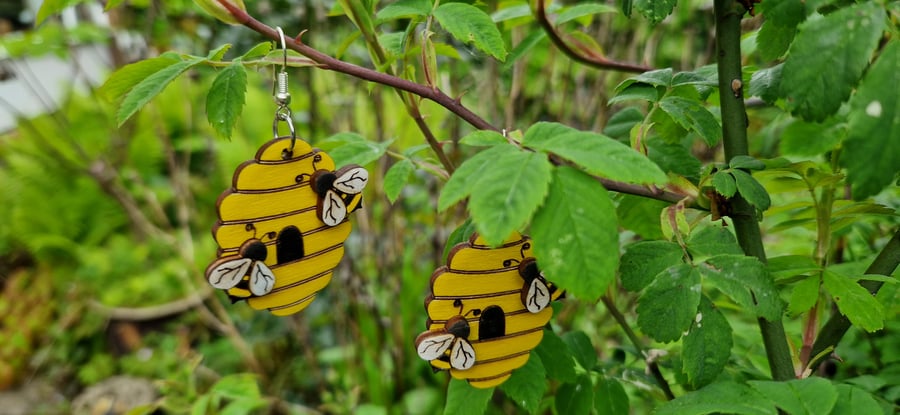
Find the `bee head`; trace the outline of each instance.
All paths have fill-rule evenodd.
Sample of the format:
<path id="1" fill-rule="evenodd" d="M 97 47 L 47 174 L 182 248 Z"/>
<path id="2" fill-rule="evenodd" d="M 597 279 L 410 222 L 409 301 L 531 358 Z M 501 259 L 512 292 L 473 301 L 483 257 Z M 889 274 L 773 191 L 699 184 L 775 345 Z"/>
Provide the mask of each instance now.
<path id="1" fill-rule="evenodd" d="M 538 267 L 534 258 L 528 258 L 520 262 L 518 269 L 519 269 L 519 273 L 524 280 L 529 283 L 536 278 L 539 278 L 541 275 L 540 269 Z"/>
<path id="2" fill-rule="evenodd" d="M 251 259 L 257 261 L 265 261 L 268 252 L 264 243 L 258 239 L 252 238 L 243 243 L 240 249 L 240 253 L 241 257 Z"/>
<path id="3" fill-rule="evenodd" d="M 337 175 L 333 172 L 326 170 L 318 170 L 312 175 L 311 182 L 314 190 L 319 196 L 323 197 L 328 190 L 332 188 L 333 184 L 337 178 Z"/>
<path id="4" fill-rule="evenodd" d="M 467 339 L 470 333 L 470 327 L 466 319 L 462 315 L 458 315 L 450 318 L 445 325 L 445 329 L 448 333 L 452 334 L 456 337 L 460 338 Z"/>

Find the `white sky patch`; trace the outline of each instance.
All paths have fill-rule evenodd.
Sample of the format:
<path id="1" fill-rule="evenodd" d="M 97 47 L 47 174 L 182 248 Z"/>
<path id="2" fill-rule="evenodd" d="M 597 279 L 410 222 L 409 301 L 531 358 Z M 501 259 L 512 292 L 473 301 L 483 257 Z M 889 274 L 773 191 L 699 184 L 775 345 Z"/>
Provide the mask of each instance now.
<path id="1" fill-rule="evenodd" d="M 865 111 L 867 115 L 877 118 L 881 116 L 882 112 L 882 106 L 880 102 L 876 100 L 869 103 L 866 108 Z"/>

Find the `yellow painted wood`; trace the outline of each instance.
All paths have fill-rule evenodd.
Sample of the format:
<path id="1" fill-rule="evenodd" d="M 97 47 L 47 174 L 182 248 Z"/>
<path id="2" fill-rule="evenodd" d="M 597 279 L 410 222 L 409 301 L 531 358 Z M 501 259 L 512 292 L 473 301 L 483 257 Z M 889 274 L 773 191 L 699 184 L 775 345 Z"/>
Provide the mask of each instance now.
<path id="1" fill-rule="evenodd" d="M 433 368 L 449 371 L 454 378 L 469 380 L 473 387 L 486 388 L 496 386 L 508 379 L 510 373 L 526 363 L 531 350 L 539 344 L 543 336 L 543 328 L 552 316 L 552 308 L 547 308 L 537 313 L 529 313 L 522 302 L 522 290 L 528 290 L 525 281 L 519 273 L 518 265 L 522 260 L 533 257 L 530 239 L 515 232 L 499 247 L 491 248 L 477 235 L 468 241 L 453 248 L 446 266 L 434 271 L 431 282 L 432 295 L 426 302 L 426 311 L 431 322 L 427 330 L 438 331 L 446 330 L 445 324 L 450 318 L 463 315 L 470 326 L 467 339 L 475 351 L 475 365 L 469 369 L 461 370 L 452 367 L 443 358 L 431 361 Z M 504 329 L 503 334 L 497 337 L 481 339 L 484 311 L 492 306 L 499 306 L 503 311 Z"/>
<path id="2" fill-rule="evenodd" d="M 254 159 L 241 164 L 235 171 L 231 188 L 222 193 L 217 204 L 219 219 L 212 231 L 219 248 L 218 257 L 240 256 L 240 247 L 249 239 L 256 238 L 265 244 L 267 252 L 265 263 L 276 277 L 272 291 L 262 296 L 254 296 L 245 288 L 237 287 L 227 290 L 230 296 L 245 298 L 253 309 L 269 309 L 274 315 L 289 315 L 300 311 L 310 304 L 318 292 L 328 285 L 344 253 L 343 243 L 351 231 L 351 224 L 347 220 L 333 227 L 325 225 L 318 217 L 316 212 L 319 196 L 313 189 L 310 182 L 314 172 L 321 169 L 332 171 L 336 169 L 333 160 L 325 153 L 314 149 L 302 140 L 296 139 L 291 157 L 285 160 L 282 156 L 291 144 L 291 139 L 287 137 L 271 140 L 259 149 Z M 290 226 L 296 227 L 302 236 L 303 257 L 279 264 L 277 238 L 281 231 Z"/>

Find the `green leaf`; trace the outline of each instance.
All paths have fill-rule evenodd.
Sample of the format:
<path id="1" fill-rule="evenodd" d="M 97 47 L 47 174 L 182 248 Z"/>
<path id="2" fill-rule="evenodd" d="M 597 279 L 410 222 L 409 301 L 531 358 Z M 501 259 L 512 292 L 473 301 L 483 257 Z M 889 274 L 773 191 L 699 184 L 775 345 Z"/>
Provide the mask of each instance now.
<path id="1" fill-rule="evenodd" d="M 466 414 L 483 414 L 487 408 L 488 402 L 493 394 L 494 388 L 479 389 L 471 386 L 464 380 L 452 378 L 449 383 L 447 391 L 447 402 L 443 413 L 447 415 Z"/>
<path id="2" fill-rule="evenodd" d="M 783 154 L 809 157 L 816 156 L 835 149 L 840 143 L 843 136 L 841 128 L 836 128 L 834 122 L 818 123 L 807 122 L 800 120 L 796 120 L 791 123 L 782 131 L 780 145 Z"/>
<path id="3" fill-rule="evenodd" d="M 765 211 L 770 207 L 771 201 L 769 196 L 765 189 L 750 174 L 740 170 L 731 170 L 731 174 L 734 176 L 738 192 L 752 205 L 761 211 Z"/>
<path id="4" fill-rule="evenodd" d="M 488 14 L 479 9 L 466 3 L 444 3 L 434 10 L 433 14 L 440 24 L 444 28 L 455 38 L 464 43 L 473 43 L 475 47 L 501 61 L 505 60 L 507 53 L 502 36 Z"/>
<path id="5" fill-rule="evenodd" d="M 560 25 L 570 21 L 578 19 L 582 17 L 603 13 L 617 13 L 618 11 L 615 7 L 600 3 L 581 3 L 568 7 L 564 8 L 557 16 L 554 22 L 555 25 Z"/>
<path id="6" fill-rule="evenodd" d="M 648 152 L 648 157 L 665 171 L 674 173 L 688 178 L 695 179 L 699 178 L 700 171 L 702 166 L 699 160 L 682 144 L 670 143 L 655 138 L 646 141 Z"/>
<path id="7" fill-rule="evenodd" d="M 780 26 L 767 19 L 760 28 L 756 39 L 760 56 L 765 61 L 772 61 L 781 58 L 788 50 L 797 32 L 796 27 Z M 800 3 L 792 1 L 780 1 L 780 3 Z"/>
<path id="8" fill-rule="evenodd" d="M 577 378 L 575 383 L 566 383 L 560 386 L 556 392 L 555 397 L 555 407 L 560 414 L 589 414 L 593 404 L 593 386 L 589 374 L 580 374 Z"/>
<path id="9" fill-rule="evenodd" d="M 687 376 L 692 388 L 699 388 L 713 382 L 723 370 L 729 359 L 731 350 L 733 344 L 731 327 L 724 316 L 712 303 L 706 296 L 702 296 L 699 309 L 687 335 L 683 339 L 682 369 Z"/>
<path id="10" fill-rule="evenodd" d="M 476 231 L 471 219 L 469 217 L 465 222 L 455 229 L 450 235 L 445 245 L 444 251 L 442 255 L 443 261 L 446 262 L 450 251 L 453 247 L 460 243 L 467 242 Z"/>
<path id="11" fill-rule="evenodd" d="M 545 329 L 541 343 L 534 349 L 535 353 L 539 356 L 549 378 L 561 382 L 572 382 L 576 380 L 575 364 L 575 360 L 569 349 L 562 339 L 551 330 Z"/>
<path id="12" fill-rule="evenodd" d="M 885 17 L 883 7 L 876 2 L 865 2 L 845 7 L 818 19 L 808 20 L 803 24 L 792 45 L 784 68 L 780 94 L 787 99 L 787 110 L 810 121 L 821 121 L 836 112 L 840 106 L 849 96 L 870 60 L 884 29 Z"/>
<path id="13" fill-rule="evenodd" d="M 493 146 L 499 144 L 508 143 L 507 139 L 501 134 L 495 131 L 487 130 L 477 130 L 463 137 L 459 140 L 460 144 L 471 146 Z"/>
<path id="14" fill-rule="evenodd" d="M 68 7 L 87 2 L 87 0 L 43 0 L 39 9 L 35 22 L 35 26 L 39 26 L 49 16 L 59 13 L 63 10 Z"/>
<path id="15" fill-rule="evenodd" d="M 257 44 L 242 55 L 241 58 L 243 60 L 253 59 L 263 57 L 267 55 L 273 48 L 273 43 L 267 41 L 265 42 L 261 42 Z"/>
<path id="16" fill-rule="evenodd" d="M 525 365 L 513 371 L 509 379 L 500 385 L 500 388 L 510 399 L 527 412 L 532 414 L 537 413 L 542 399 L 549 386 L 547 380 L 547 374 L 543 364 L 540 358 L 536 353 L 532 353 L 529 357 Z"/>
<path id="17" fill-rule="evenodd" d="M 767 262 L 767 268 L 776 281 L 779 280 L 818 271 L 821 269 L 816 262 L 808 256 L 802 255 L 787 255 L 769 258 Z"/>
<path id="18" fill-rule="evenodd" d="M 663 239 L 663 234 L 660 225 L 659 220 L 662 210 L 668 206 L 667 202 L 641 197 L 629 195 L 622 195 L 616 209 L 616 213 L 619 219 L 620 226 L 636 233 L 644 239 Z"/>
<path id="19" fill-rule="evenodd" d="M 525 133 L 522 142 L 525 143 L 535 142 L 545 140 L 555 136 L 578 131 L 578 130 L 560 123 L 550 122 L 538 122 L 529 127 Z"/>
<path id="20" fill-rule="evenodd" d="M 864 390 L 845 384 L 839 384 L 835 386 L 838 393 L 838 399 L 830 414 L 832 415 L 878 414 L 883 413 L 881 407 L 872 395 Z"/>
<path id="21" fill-rule="evenodd" d="M 140 81 L 126 94 L 117 114 L 117 120 L 118 126 L 122 125 L 132 116 L 165 88 L 172 81 L 185 71 L 198 64 L 204 61 L 204 58 L 194 57 L 189 58 L 167 66 Z"/>
<path id="22" fill-rule="evenodd" d="M 791 292 L 791 296 L 788 305 L 788 311 L 790 315 L 797 316 L 810 310 L 816 303 L 819 297 L 820 278 L 816 275 L 805 278 L 795 284 Z"/>
<path id="23" fill-rule="evenodd" d="M 836 389 L 829 380 L 818 377 L 810 377 L 803 379 L 785 381 L 748 381 L 751 386 L 780 408 L 792 415 L 806 415 L 829 414 L 836 402 L 838 397 Z"/>
<path id="24" fill-rule="evenodd" d="M 400 0 L 390 4 L 378 11 L 375 17 L 379 21 L 385 21 L 397 19 L 403 17 L 411 17 L 426 16 L 431 13 L 432 5 L 429 0 Z"/>
<path id="25" fill-rule="evenodd" d="M 621 263 L 619 272 L 623 288 L 630 291 L 640 291 L 652 283 L 658 274 L 673 266 L 682 264 L 684 260 L 684 252 L 677 243 L 666 241 L 641 241 L 628 246 L 621 259 Z"/>
<path id="26" fill-rule="evenodd" d="M 261 396 L 255 375 L 246 373 L 234 374 L 224 376 L 214 384 L 209 393 L 232 399 L 249 398 L 258 398 Z"/>
<path id="27" fill-rule="evenodd" d="M 631 129 L 637 124 L 644 120 L 644 115 L 640 110 L 634 107 L 627 107 L 616 113 L 611 116 L 603 130 L 602 129 L 603 134 L 617 139 L 622 138 L 627 138 Z"/>
<path id="28" fill-rule="evenodd" d="M 747 386 L 730 381 L 715 382 L 697 391 L 690 392 L 660 406 L 655 410 L 655 415 L 702 415 L 714 413 L 723 413 L 745 415 L 777 415 L 776 408 L 759 393 Z"/>
<path id="29" fill-rule="evenodd" d="M 667 96 L 659 102 L 660 108 L 667 113 L 683 128 L 694 131 L 703 138 L 707 145 L 712 146 L 716 145 L 722 136 L 721 126 L 713 114 L 698 101 L 677 96 Z"/>
<path id="30" fill-rule="evenodd" d="M 218 413 L 221 415 L 245 415 L 254 413 L 255 410 L 261 408 L 266 407 L 268 404 L 267 400 L 260 398 L 251 398 L 243 397 L 241 398 L 233 399 Z"/>
<path id="31" fill-rule="evenodd" d="M 615 96 L 608 101 L 609 105 L 625 101 L 634 100 L 642 100 L 650 102 L 656 102 L 659 98 L 659 93 L 657 87 L 641 83 L 634 83 L 625 88 L 621 91 L 617 92 Z"/>
<path id="32" fill-rule="evenodd" d="M 588 337 L 583 331 L 573 331 L 563 334 L 562 338 L 569 348 L 580 365 L 587 370 L 593 369 L 597 362 L 597 354 L 590 339 Z"/>
<path id="33" fill-rule="evenodd" d="M 769 104 L 773 103 L 778 99 L 780 91 L 780 86 L 782 75 L 783 63 L 769 68 L 759 70 L 754 73 L 751 78 L 749 90 L 750 95 L 759 97 Z"/>
<path id="34" fill-rule="evenodd" d="M 894 89 L 885 86 L 900 84 L 900 42 L 894 40 L 889 42 L 863 79 L 856 93 L 850 102 L 849 133 L 844 145 L 840 162 L 848 168 L 848 180 L 852 187 L 853 198 L 858 200 L 876 194 L 889 184 L 900 170 L 900 98 Z"/>
<path id="35" fill-rule="evenodd" d="M 753 311 L 755 315 L 773 321 L 780 319 L 782 311 L 782 304 L 776 288 L 764 265 L 757 258 L 741 255 L 724 254 L 709 258 L 699 269 L 701 274 L 713 285 L 745 309 Z"/>
<path id="36" fill-rule="evenodd" d="M 383 156 L 387 149 L 393 141 L 376 142 L 368 140 L 357 133 L 344 132 L 333 135 L 322 141 L 323 146 L 327 145 L 327 151 L 338 167 L 354 164 L 365 166 L 373 162 Z"/>
<path id="37" fill-rule="evenodd" d="M 467 160 L 458 167 L 444 186 L 438 200 L 438 210 L 443 211 L 471 194 L 473 188 L 478 185 L 487 170 L 491 168 L 496 160 L 504 155 L 520 151 L 516 146 L 509 144 L 503 144 L 494 146 L 478 153 Z"/>
<path id="38" fill-rule="evenodd" d="M 514 231 L 518 230 L 526 224 L 544 200 L 549 188 L 552 177 L 552 165 L 544 154 L 532 152 L 517 151 L 506 153 L 493 160 L 491 166 L 483 171 L 481 178 L 473 184 L 469 204 L 469 210 L 478 231 L 488 244 L 499 245 Z"/>
<path id="39" fill-rule="evenodd" d="M 730 172 L 724 171 L 717 171 L 712 177 L 711 182 L 716 191 L 721 195 L 727 198 L 733 197 L 737 190 L 735 179 Z"/>
<path id="40" fill-rule="evenodd" d="M 827 269 L 823 276 L 823 285 L 832 298 L 842 314 L 846 316 L 853 324 L 871 333 L 884 327 L 885 312 L 881 303 L 855 280 L 839 275 Z"/>
<path id="41" fill-rule="evenodd" d="M 701 227 L 693 232 L 690 238 L 686 243 L 688 251 L 695 262 L 699 262 L 713 256 L 724 254 L 743 255 L 743 251 L 740 247 L 731 231 L 723 226 L 712 225 Z"/>
<path id="42" fill-rule="evenodd" d="M 699 272 L 692 266 L 688 264 L 680 264 L 668 268 L 661 273 L 657 277 L 645 290 L 639 301 L 637 308 L 638 318 L 637 322 L 642 331 L 656 340 L 665 343 L 678 340 L 694 321 L 701 295 L 701 278 Z"/>
<path id="43" fill-rule="evenodd" d="M 670 68 L 663 68 L 665 69 L 652 70 L 627 79 L 615 87 L 615 91 L 619 92 L 631 85 L 635 83 L 642 83 L 657 86 L 670 87 L 673 79 L 673 70 Z"/>
<path id="44" fill-rule="evenodd" d="M 795 27 L 806 19 L 806 9 L 803 1 L 793 0 L 786 1 L 782 0 L 764 0 L 757 5 L 757 12 L 766 16 L 766 21 L 770 21 L 777 25 L 788 27 Z"/>
<path id="45" fill-rule="evenodd" d="M 386 173 L 383 180 L 383 188 L 386 196 L 391 203 L 395 202 L 403 188 L 408 182 L 410 174 L 414 171 L 415 167 L 413 163 L 408 159 L 403 159 L 392 165 Z"/>
<path id="46" fill-rule="evenodd" d="M 220 61 L 228 51 L 232 48 L 232 44 L 226 43 L 215 49 L 209 52 L 207 59 L 211 61 Z"/>
<path id="47" fill-rule="evenodd" d="M 628 395 L 619 381 L 610 377 L 603 376 L 599 379 L 597 384 L 594 389 L 594 409 L 598 415 L 613 415 L 628 414 L 630 411 L 630 405 Z"/>
<path id="48" fill-rule="evenodd" d="M 633 8 L 643 15 L 648 20 L 654 25 L 660 22 L 671 14 L 678 0 L 633 0 Z"/>
<path id="49" fill-rule="evenodd" d="M 532 18 L 532 13 L 530 7 L 525 2 L 509 2 L 500 4 L 501 8 L 491 14 L 492 20 L 496 23 L 527 17 Z"/>
<path id="50" fill-rule="evenodd" d="M 582 167 L 589 173 L 605 177 L 614 180 L 640 184 L 663 184 L 667 181 L 667 177 L 657 165 L 644 156 L 622 143 L 601 134 L 591 132 L 575 131 L 554 135 L 547 135 L 529 134 L 530 128 L 523 140 L 523 145 L 539 151 L 556 154 Z"/>
<path id="51" fill-rule="evenodd" d="M 739 155 L 732 158 L 729 162 L 729 167 L 736 169 L 758 170 L 762 170 L 766 168 L 765 163 L 752 157 L 744 155 Z"/>
<path id="52" fill-rule="evenodd" d="M 531 228 L 535 254 L 542 269 L 550 280 L 577 297 L 587 300 L 597 299 L 614 279 L 619 255 L 608 254 L 618 251 L 618 238 L 615 209 L 607 193 L 597 181 L 582 172 L 570 167 L 557 167 L 554 172 L 552 185 L 543 207 L 534 215 Z"/>
<path id="53" fill-rule="evenodd" d="M 207 120 L 220 136 L 230 139 L 233 127 L 241 113 L 245 100 L 247 81 L 246 71 L 239 59 L 218 73 L 207 94 L 206 105 Z"/>
<path id="54" fill-rule="evenodd" d="M 167 56 L 161 56 L 155 58 L 147 59 L 126 65 L 113 73 L 99 89 L 100 94 L 113 102 L 117 101 L 136 85 L 151 75 L 160 71 L 165 68 L 175 64 L 180 61 Z"/>

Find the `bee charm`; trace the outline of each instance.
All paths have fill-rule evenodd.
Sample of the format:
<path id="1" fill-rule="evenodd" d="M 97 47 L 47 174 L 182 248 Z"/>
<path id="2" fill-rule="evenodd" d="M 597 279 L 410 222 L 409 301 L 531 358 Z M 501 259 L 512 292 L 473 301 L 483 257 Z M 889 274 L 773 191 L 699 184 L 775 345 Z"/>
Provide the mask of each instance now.
<path id="1" fill-rule="evenodd" d="M 361 206 L 361 194 L 369 174 L 360 166 L 349 166 L 335 171 L 334 161 L 325 153 L 312 148 L 304 141 L 287 137 L 279 137 L 263 145 L 253 159 L 243 163 L 235 170 L 231 188 L 222 193 L 217 203 L 218 221 L 211 231 L 218 245 L 217 258 L 206 268 L 206 278 L 213 287 L 224 290 L 233 301 L 246 301 L 253 309 L 266 309 L 276 315 L 289 315 L 300 311 L 310 304 L 318 292 L 327 286 L 344 252 L 343 244 L 352 229 L 347 215 Z M 324 209 L 333 213 L 324 220 L 319 212 Z M 323 202 L 323 198 L 333 196 L 340 201 Z"/>
<path id="2" fill-rule="evenodd" d="M 246 241 L 241 247 L 238 255 L 223 257 L 211 263 L 206 273 L 210 284 L 215 288 L 227 290 L 235 287 L 244 282 L 249 282 L 247 288 L 253 295 L 260 296 L 267 294 L 272 290 L 275 279 L 273 272 L 264 263 L 268 253 L 266 247 L 260 240 L 254 238 Z"/>
<path id="3" fill-rule="evenodd" d="M 349 165 L 335 172 L 324 170 L 319 170 L 314 173 L 311 180 L 319 197 L 319 201 L 317 205 L 317 213 L 322 222 L 329 226 L 335 226 L 342 222 L 348 213 L 358 207 L 361 200 L 361 193 L 368 181 L 368 172 L 362 167 L 355 165 Z M 340 194 L 346 195 L 342 198 Z"/>
<path id="4" fill-rule="evenodd" d="M 474 387 L 489 388 L 503 383 L 513 371 L 526 363 L 532 349 L 541 342 L 544 327 L 552 315 L 549 303 L 563 294 L 541 274 L 533 257 L 530 239 L 515 233 L 499 247 L 491 248 L 476 234 L 467 242 L 457 245 L 450 251 L 447 264 L 435 270 L 431 278 L 431 293 L 424 303 L 428 316 L 425 331 L 416 338 L 415 345 L 419 357 L 430 362 L 435 369 L 448 370 L 454 378 L 465 379 Z"/>

